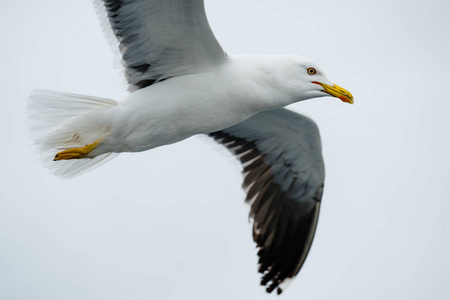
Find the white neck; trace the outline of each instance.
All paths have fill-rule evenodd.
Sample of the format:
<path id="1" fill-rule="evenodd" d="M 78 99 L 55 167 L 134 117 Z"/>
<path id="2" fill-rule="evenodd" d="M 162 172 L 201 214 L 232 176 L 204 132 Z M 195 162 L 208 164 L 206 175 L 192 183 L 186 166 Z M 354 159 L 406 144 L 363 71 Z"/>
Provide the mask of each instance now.
<path id="1" fill-rule="evenodd" d="M 295 73 L 300 71 L 292 67 L 292 56 L 286 55 L 253 55 L 247 54 L 245 55 L 238 55 L 230 57 L 229 66 L 229 71 L 233 74 L 226 74 L 235 79 L 234 84 L 234 90 L 236 94 L 245 94 L 246 98 L 241 100 L 249 102 L 258 111 L 275 109 L 280 108 L 293 103 L 315 97 L 311 94 L 309 94 L 307 88 L 302 85 L 303 83 L 298 80 L 298 75 Z"/>

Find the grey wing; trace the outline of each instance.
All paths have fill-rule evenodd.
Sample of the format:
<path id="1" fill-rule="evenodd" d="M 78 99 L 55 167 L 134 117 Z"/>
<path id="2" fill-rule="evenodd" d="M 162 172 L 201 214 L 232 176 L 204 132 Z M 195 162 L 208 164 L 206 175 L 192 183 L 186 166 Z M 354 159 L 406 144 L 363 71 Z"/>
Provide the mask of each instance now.
<path id="1" fill-rule="evenodd" d="M 320 136 L 317 126 L 311 119 L 286 109 L 262 112 L 241 123 L 209 135 L 229 149 L 242 162 L 244 179 L 243 186 L 247 193 L 246 202 L 251 206 L 250 217 L 253 221 L 253 238 L 259 248 L 259 272 L 263 274 L 261 284 L 266 286 L 269 293 L 276 288 L 279 295 L 290 280 L 298 273 L 304 262 L 311 246 L 317 224 L 325 174 L 321 150 Z"/>
<path id="2" fill-rule="evenodd" d="M 125 74 L 131 89 L 141 88 L 150 85 L 156 81 L 170 77 L 195 72 L 209 65 L 220 63 L 226 56 L 211 30 L 206 17 L 203 0 L 94 0 L 94 5 L 100 18 L 108 20 L 110 25 L 103 29 L 113 33 L 106 35 L 114 35 L 119 43 L 119 47 L 122 55 L 122 63 L 125 68 Z"/>

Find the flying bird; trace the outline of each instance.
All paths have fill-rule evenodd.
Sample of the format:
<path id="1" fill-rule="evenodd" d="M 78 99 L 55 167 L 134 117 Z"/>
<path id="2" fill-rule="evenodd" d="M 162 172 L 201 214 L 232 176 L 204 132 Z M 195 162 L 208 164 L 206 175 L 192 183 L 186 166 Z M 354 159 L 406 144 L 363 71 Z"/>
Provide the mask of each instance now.
<path id="1" fill-rule="evenodd" d="M 315 123 L 309 118 L 283 108 L 289 104 L 309 99 L 330 95 L 348 103 L 353 103 L 353 96 L 346 90 L 334 84 L 314 62 L 299 55 L 229 55 L 222 48 L 216 39 L 207 21 L 203 0 L 94 0 L 94 6 L 103 22 L 106 35 L 120 51 L 130 94 L 121 101 L 97 97 L 41 90 L 36 90 L 31 94 L 28 106 L 31 132 L 39 154 L 46 165 L 54 174 L 66 178 L 81 174 L 123 152 L 138 152 L 177 142 L 197 134 L 207 134 L 232 152 L 242 163 L 247 202 L 250 206 L 250 217 L 253 222 L 253 238 L 259 249 L 259 272 L 263 274 L 261 282 L 269 293 L 276 289 L 279 295 L 290 280 L 296 276 L 303 264 L 311 246 L 317 224 L 324 183 L 324 169 L 319 131 Z"/>

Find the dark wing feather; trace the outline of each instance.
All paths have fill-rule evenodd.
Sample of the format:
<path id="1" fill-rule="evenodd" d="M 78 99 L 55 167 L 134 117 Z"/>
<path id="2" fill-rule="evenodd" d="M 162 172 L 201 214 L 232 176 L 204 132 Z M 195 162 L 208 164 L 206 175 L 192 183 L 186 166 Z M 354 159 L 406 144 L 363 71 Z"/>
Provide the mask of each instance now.
<path id="1" fill-rule="evenodd" d="M 282 292 L 285 284 L 298 273 L 304 262 L 311 246 L 317 224 L 324 180 L 324 166 L 321 151 L 320 135 L 316 124 L 306 117 L 285 109 L 260 113 L 237 125 L 208 134 L 229 149 L 242 162 L 244 179 L 243 187 L 247 192 L 246 202 L 251 206 L 250 217 L 253 221 L 253 238 L 259 249 L 259 271 L 263 274 L 261 284 L 267 286 L 266 291 L 271 292 L 276 288 L 278 293 Z"/>
<path id="2" fill-rule="evenodd" d="M 209 26 L 205 12 L 203 0 L 94 0 L 94 5 L 101 20 L 105 19 L 109 21 L 109 27 L 103 24 L 109 40 L 113 34 L 119 43 L 119 48 L 122 55 L 122 62 L 125 68 L 125 75 L 132 89 L 141 88 L 152 84 L 156 81 L 175 76 L 195 72 L 202 68 L 211 64 L 216 64 L 223 60 L 226 55 L 217 41 Z"/>

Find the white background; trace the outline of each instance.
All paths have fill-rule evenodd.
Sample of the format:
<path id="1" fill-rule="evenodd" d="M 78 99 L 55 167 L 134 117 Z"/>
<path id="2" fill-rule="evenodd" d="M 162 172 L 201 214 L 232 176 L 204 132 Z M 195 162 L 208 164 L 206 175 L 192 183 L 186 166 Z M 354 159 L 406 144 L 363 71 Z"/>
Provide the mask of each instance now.
<path id="1" fill-rule="evenodd" d="M 53 177 L 39 163 L 33 153 L 26 123 L 26 100 L 33 88 L 41 88 L 121 99 L 126 95 L 126 84 L 118 68 L 114 68 L 113 55 L 102 33 L 90 1 L 21 0 L 2 3 L 0 13 L 1 36 L 0 79 L 0 299 L 270 299 L 259 285 L 256 255 L 241 184 L 240 166 L 226 151 L 205 137 L 194 137 L 180 143 L 137 154 L 122 154 L 104 166 L 76 179 L 64 180 Z M 228 53 L 297 53 L 314 59 L 333 81 L 354 93 L 355 104 L 351 106 L 329 97 L 293 104 L 290 108 L 314 118 L 321 130 L 327 174 L 319 227 L 309 256 L 300 273 L 280 299 L 446 299 L 450 298 L 449 139 L 450 22 L 448 1 L 365 1 L 211 0 L 206 2 L 210 23 L 219 41 Z"/>

